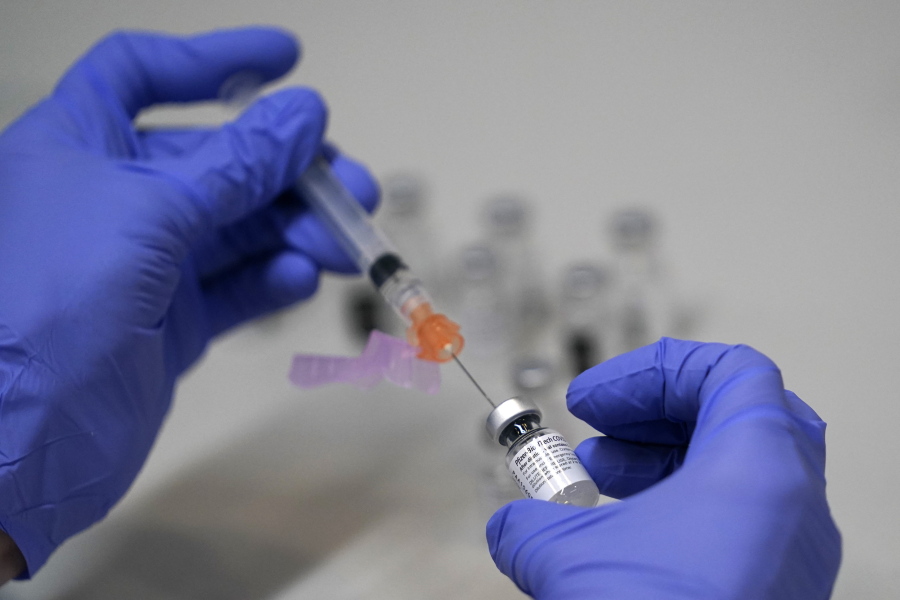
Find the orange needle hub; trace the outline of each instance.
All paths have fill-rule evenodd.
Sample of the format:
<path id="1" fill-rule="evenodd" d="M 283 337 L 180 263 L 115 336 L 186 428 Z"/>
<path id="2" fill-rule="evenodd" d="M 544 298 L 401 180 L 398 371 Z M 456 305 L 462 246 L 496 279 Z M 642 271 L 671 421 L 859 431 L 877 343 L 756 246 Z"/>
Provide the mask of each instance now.
<path id="1" fill-rule="evenodd" d="M 465 341 L 459 332 L 460 326 L 442 314 L 433 312 L 430 304 L 424 303 L 414 309 L 410 315 L 411 324 L 407 330 L 407 338 L 410 344 L 420 348 L 418 358 L 435 362 L 446 362 L 450 360 L 462 350 Z"/>

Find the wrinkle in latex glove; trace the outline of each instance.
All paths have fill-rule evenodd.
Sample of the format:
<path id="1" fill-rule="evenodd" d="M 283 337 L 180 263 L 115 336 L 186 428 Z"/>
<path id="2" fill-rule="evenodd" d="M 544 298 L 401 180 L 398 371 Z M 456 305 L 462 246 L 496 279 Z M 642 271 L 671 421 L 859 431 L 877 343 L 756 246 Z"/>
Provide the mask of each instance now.
<path id="1" fill-rule="evenodd" d="M 373 329 L 360 357 L 349 357 L 300 354 L 294 356 L 289 376 L 292 383 L 301 388 L 313 388 L 332 383 L 347 383 L 362 389 L 370 389 L 384 380 L 405 388 L 416 389 L 433 395 L 440 390 L 440 372 L 438 363 L 417 359 L 418 349 L 404 341 Z"/>

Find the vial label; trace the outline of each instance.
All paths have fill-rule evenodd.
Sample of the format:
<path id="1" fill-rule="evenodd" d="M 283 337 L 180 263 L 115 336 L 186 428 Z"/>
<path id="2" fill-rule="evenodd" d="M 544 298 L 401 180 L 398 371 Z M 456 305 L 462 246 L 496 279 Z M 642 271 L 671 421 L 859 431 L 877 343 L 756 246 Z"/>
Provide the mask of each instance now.
<path id="1" fill-rule="evenodd" d="M 591 479 L 567 442 L 558 432 L 547 429 L 534 437 L 515 453 L 508 465 L 511 474 L 526 497 L 544 500 L 548 500 L 573 483 Z"/>

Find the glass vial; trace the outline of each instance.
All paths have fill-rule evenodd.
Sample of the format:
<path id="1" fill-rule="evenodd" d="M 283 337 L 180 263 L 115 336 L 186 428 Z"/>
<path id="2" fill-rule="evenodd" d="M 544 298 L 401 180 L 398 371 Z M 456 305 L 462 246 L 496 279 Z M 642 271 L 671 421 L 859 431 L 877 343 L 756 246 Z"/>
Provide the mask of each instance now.
<path id="1" fill-rule="evenodd" d="M 518 398 L 511 398 L 498 405 L 489 415 L 486 423 L 488 432 L 492 439 L 508 448 L 506 459 L 508 470 L 526 497 L 558 503 L 587 507 L 596 506 L 601 498 L 598 489 L 565 439 L 558 432 L 541 426 L 541 411 L 535 406 Z"/>
<path id="2" fill-rule="evenodd" d="M 658 255 L 658 223 L 650 212 L 637 208 L 618 211 L 612 218 L 612 234 L 615 270 L 615 318 L 618 325 L 617 339 L 613 349 L 614 354 L 626 352 L 653 342 L 663 335 L 671 333 L 671 300 L 666 288 L 665 277 Z"/>
<path id="3" fill-rule="evenodd" d="M 382 191 L 383 205 L 377 217 L 386 236 L 394 245 L 413 271 L 421 278 L 433 295 L 439 296 L 434 289 L 441 283 L 438 265 L 438 240 L 429 217 L 429 194 L 427 182 L 422 176 L 412 172 L 397 172 L 383 178 Z"/>
<path id="4" fill-rule="evenodd" d="M 608 270 L 602 266 L 592 263 L 580 263 L 569 266 L 565 271 L 561 286 L 561 318 L 563 322 L 564 350 L 569 373 L 574 377 L 591 367 L 609 358 L 611 342 L 609 333 L 610 325 L 609 306 L 612 277 Z"/>
<path id="5" fill-rule="evenodd" d="M 511 315 L 510 330 L 514 352 L 519 355 L 527 355 L 537 353 L 551 314 L 551 308 L 543 276 L 540 270 L 532 227 L 532 208 L 530 203 L 521 196 L 508 194 L 494 197 L 486 203 L 485 212 L 486 228 L 490 246 L 495 254 L 498 264 L 498 279 L 504 303 L 504 310 Z"/>
<path id="6" fill-rule="evenodd" d="M 492 369 L 501 369 L 500 363 L 505 364 L 505 357 L 510 347 L 509 330 L 510 318 L 505 309 L 501 288 L 498 281 L 500 270 L 496 255 L 489 245 L 474 244 L 466 247 L 460 252 L 457 272 L 458 278 L 456 289 L 458 303 L 457 312 L 467 340 L 467 352 L 478 357 L 478 361 L 490 361 Z"/>

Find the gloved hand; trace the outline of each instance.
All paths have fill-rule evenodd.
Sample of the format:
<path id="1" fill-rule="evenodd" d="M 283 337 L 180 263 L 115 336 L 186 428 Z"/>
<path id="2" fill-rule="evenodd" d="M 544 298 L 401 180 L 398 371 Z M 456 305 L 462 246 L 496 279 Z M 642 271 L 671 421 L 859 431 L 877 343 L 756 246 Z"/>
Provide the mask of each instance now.
<path id="1" fill-rule="evenodd" d="M 315 91 L 288 88 L 258 100 L 233 122 L 218 128 L 138 131 L 131 122 L 142 108 L 155 104 L 213 99 L 231 74 L 251 72 L 267 81 L 285 74 L 295 62 L 299 51 L 293 37 L 274 29 L 252 28 L 181 38 L 142 33 L 119 33 L 102 40 L 68 71 L 51 94 L 0 135 L 0 527 L 14 539 L 27 560 L 26 578 L 35 572 L 62 541 L 102 518 L 125 492 L 143 464 L 169 406 L 176 378 L 199 356 L 212 336 L 248 319 L 313 295 L 321 267 L 350 272 L 353 265 L 315 219 L 293 198 L 274 199 L 294 182 L 321 148 L 327 110 Z M 370 210 L 377 201 L 377 185 L 361 166 L 331 154 L 335 171 Z"/>
<path id="2" fill-rule="evenodd" d="M 664 339 L 606 362 L 581 374 L 570 385 L 567 398 L 571 412 L 608 436 L 585 440 L 576 451 L 603 494 L 625 500 L 587 509 L 533 500 L 514 501 L 496 513 L 486 528 L 490 550 L 498 567 L 525 592 L 538 599 L 786 599 L 797 600 L 828 598 L 840 563 L 841 541 L 826 503 L 824 422 L 794 394 L 784 389 L 779 369 L 768 358 L 748 347 Z"/>

